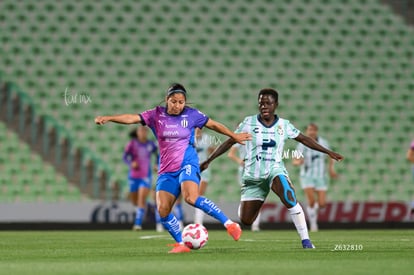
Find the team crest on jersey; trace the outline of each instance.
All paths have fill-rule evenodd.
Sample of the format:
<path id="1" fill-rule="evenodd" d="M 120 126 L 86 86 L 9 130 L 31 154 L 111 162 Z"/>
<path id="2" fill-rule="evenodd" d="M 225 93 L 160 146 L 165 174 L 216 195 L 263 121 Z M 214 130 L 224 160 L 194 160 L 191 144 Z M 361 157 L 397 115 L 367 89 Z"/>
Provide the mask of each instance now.
<path id="1" fill-rule="evenodd" d="M 283 135 L 284 133 L 283 128 L 279 125 L 277 129 L 277 131 L 279 135 Z"/>
<path id="2" fill-rule="evenodd" d="M 188 124 L 188 120 L 185 118 L 184 117 L 181 121 L 181 125 L 183 128 L 187 128 Z"/>

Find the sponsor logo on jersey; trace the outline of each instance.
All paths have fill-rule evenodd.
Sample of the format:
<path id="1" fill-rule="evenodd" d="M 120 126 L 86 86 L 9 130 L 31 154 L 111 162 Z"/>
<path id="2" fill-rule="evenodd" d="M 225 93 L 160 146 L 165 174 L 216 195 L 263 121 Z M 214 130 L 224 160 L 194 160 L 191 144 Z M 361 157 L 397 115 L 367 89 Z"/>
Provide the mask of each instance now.
<path id="1" fill-rule="evenodd" d="M 263 139 L 262 144 L 262 149 L 266 151 L 269 147 L 274 147 L 276 146 L 276 142 L 272 139 Z"/>
<path id="2" fill-rule="evenodd" d="M 259 127 L 255 127 L 253 130 L 254 133 L 258 133 L 267 134 L 274 135 L 275 133 L 276 132 L 272 130 L 268 130 L 262 129 L 262 131 Z"/>
<path id="3" fill-rule="evenodd" d="M 176 130 L 174 131 L 165 131 L 163 132 L 163 136 L 178 136 L 179 132 Z"/>

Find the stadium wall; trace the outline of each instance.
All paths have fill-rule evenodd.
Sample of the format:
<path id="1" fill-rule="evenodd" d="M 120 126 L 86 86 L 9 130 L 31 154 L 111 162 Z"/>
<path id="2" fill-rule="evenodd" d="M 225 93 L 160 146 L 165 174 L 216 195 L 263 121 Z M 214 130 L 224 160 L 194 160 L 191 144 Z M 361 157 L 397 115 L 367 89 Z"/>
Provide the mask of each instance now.
<path id="1" fill-rule="evenodd" d="M 66 202 L 58 203 L 0 203 L 0 230 L 39 230 L 80 229 L 84 230 L 97 229 L 107 230 L 112 229 L 129 229 L 134 219 L 135 211 L 128 202 L 115 202 L 87 201 L 89 202 L 73 203 Z M 414 224 L 411 215 L 411 208 L 409 203 L 401 202 L 333 202 L 328 204 L 326 208 L 319 212 L 320 229 L 385 228 L 414 228 Z M 262 229 L 288 229 L 293 227 L 286 209 L 282 204 L 270 203 L 265 203 L 262 209 Z M 228 214 L 231 219 L 238 220 L 237 214 L 238 203 L 220 203 L 219 206 Z M 143 229 L 154 229 L 154 207 L 150 204 Z M 185 223 L 192 223 L 193 211 L 192 207 L 184 205 Z M 219 223 L 207 215 L 204 223 L 210 228 L 222 228 Z"/>

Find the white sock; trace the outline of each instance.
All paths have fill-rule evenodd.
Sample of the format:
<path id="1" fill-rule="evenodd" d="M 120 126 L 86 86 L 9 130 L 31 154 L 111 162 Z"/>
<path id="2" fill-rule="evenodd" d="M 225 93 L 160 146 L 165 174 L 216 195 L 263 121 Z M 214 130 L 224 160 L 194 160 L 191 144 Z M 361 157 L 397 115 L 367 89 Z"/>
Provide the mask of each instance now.
<path id="1" fill-rule="evenodd" d="M 308 239 L 309 239 L 309 237 L 305 216 L 303 210 L 299 203 L 298 203 L 293 207 L 287 210 L 291 216 L 292 220 L 296 227 L 297 231 L 301 238 L 301 240 Z"/>
<path id="2" fill-rule="evenodd" d="M 314 207 L 307 207 L 307 212 L 310 224 L 313 225 L 317 225 L 318 211 L 318 204 L 315 204 Z"/>
<path id="3" fill-rule="evenodd" d="M 260 224 L 261 212 L 259 212 L 251 227 L 252 227 L 252 230 L 259 230 L 260 228 Z"/>
<path id="4" fill-rule="evenodd" d="M 201 209 L 195 208 L 194 219 L 194 223 L 199 224 L 203 224 L 203 221 L 204 213 Z"/>
<path id="5" fill-rule="evenodd" d="M 224 224 L 225 228 L 226 227 L 231 224 L 234 223 L 232 220 L 228 219 Z"/>

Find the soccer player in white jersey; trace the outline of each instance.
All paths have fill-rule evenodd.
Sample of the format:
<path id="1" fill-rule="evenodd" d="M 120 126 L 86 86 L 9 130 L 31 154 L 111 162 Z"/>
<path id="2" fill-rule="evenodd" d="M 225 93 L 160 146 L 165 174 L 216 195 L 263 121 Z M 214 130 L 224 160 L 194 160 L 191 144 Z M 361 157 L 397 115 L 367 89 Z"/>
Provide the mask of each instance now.
<path id="1" fill-rule="evenodd" d="M 289 139 L 293 139 L 313 149 L 327 154 L 332 158 L 339 161 L 343 159 L 343 156 L 324 147 L 319 144 L 313 139 L 300 133 L 289 121 L 278 117 L 275 113 L 278 103 L 278 93 L 273 89 L 267 88 L 260 91 L 258 97 L 258 102 L 259 114 L 246 117 L 235 132 L 249 132 L 253 138 L 245 143 L 246 156 L 244 162 L 243 184 L 241 188 L 241 202 L 239 214 L 241 222 L 246 225 L 251 225 L 256 218 L 268 194 L 271 190 L 276 194 L 287 208 L 294 224 L 301 239 L 302 247 L 306 249 L 314 247 L 309 237 L 305 216 L 301 205 L 297 202 L 295 191 L 290 181 L 282 159 L 285 140 Z M 201 166 L 202 170 L 208 167 L 209 163 L 229 149 L 236 142 L 230 138 L 218 147 Z"/>
<path id="2" fill-rule="evenodd" d="M 326 159 L 327 155 L 321 152 L 313 150 L 305 146 L 301 143 L 299 143 L 296 150 L 301 153 L 301 157 L 292 159 L 293 165 L 301 166 L 300 171 L 300 180 L 302 189 L 304 190 L 307 201 L 307 212 L 310 224 L 310 231 L 314 232 L 319 230 L 317 221 L 319 208 L 324 208 L 326 204 L 326 192 L 328 188 L 328 182 L 326 166 Z M 311 123 L 307 126 L 306 135 L 313 139 L 323 146 L 329 149 L 329 145 L 327 141 L 318 135 L 318 125 Z M 328 169 L 330 178 L 337 178 L 337 175 L 334 169 L 334 163 L 333 159 L 329 158 Z M 315 192 L 317 195 L 317 203 L 315 200 Z"/>

